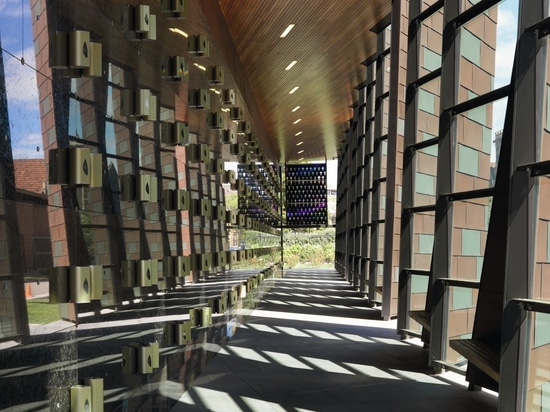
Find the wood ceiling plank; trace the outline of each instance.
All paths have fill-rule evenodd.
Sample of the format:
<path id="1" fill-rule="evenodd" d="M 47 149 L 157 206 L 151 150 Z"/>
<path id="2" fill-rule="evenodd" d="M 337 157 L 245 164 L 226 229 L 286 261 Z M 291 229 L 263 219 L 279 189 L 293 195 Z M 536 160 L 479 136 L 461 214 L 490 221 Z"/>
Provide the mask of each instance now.
<path id="1" fill-rule="evenodd" d="M 349 108 L 356 96 L 354 87 L 365 79 L 365 72 L 360 63 L 376 51 L 376 35 L 369 30 L 390 12 L 391 0 L 370 1 L 354 0 L 337 1 L 317 0 L 308 1 L 274 0 L 268 2 L 253 0 L 218 0 L 223 12 L 237 51 L 257 100 L 270 137 L 276 140 L 280 160 L 296 160 L 302 157 L 311 158 L 335 158 L 338 142 L 348 125 L 352 112 Z M 283 40 L 279 36 L 290 23 L 296 24 L 294 28 Z M 285 67 L 293 60 L 299 61 L 290 71 L 284 71 Z M 301 88 L 293 95 L 287 94 L 295 85 Z M 294 114 L 290 110 L 300 104 L 302 109 Z M 299 118 L 303 119 L 297 126 L 292 123 Z M 306 142 L 297 149 L 295 144 L 301 141 Z M 294 136 L 299 131 L 303 132 L 299 137 Z M 304 153 L 298 154 L 303 149 Z"/>

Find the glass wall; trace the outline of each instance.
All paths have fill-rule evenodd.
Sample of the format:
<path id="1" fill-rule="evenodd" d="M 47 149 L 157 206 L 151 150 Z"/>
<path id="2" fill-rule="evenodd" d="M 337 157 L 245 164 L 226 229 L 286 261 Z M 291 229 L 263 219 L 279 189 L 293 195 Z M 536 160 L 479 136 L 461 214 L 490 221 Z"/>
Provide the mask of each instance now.
<path id="1" fill-rule="evenodd" d="M 279 186 L 278 166 L 265 162 L 261 148 L 247 134 L 237 135 L 239 125 L 230 121 L 227 108 L 241 108 L 243 124 L 249 114 L 229 72 L 223 84 L 213 84 L 194 60 L 198 58 L 186 44 L 193 22 L 204 18 L 199 7 L 191 7 L 184 16 L 159 4 L 144 6 L 102 2 L 34 0 L 20 8 L 3 8 L 0 67 L 0 313 L 1 408 L 68 410 L 72 397 L 100 403 L 106 410 L 146 408 L 153 403 L 160 410 L 169 410 L 212 356 L 202 343 L 219 343 L 229 338 L 243 308 L 253 307 L 280 271 L 280 203 L 274 191 Z M 224 189 L 232 189 L 251 206 L 244 212 L 228 206 Z M 229 161 L 247 166 L 253 182 L 238 179 Z M 243 247 L 231 248 L 229 240 L 230 231 L 244 230 Z M 209 64 L 221 62 L 218 50 L 211 48 Z M 205 26 L 206 43 L 211 40 Z M 243 152 L 246 138 L 249 151 Z"/>

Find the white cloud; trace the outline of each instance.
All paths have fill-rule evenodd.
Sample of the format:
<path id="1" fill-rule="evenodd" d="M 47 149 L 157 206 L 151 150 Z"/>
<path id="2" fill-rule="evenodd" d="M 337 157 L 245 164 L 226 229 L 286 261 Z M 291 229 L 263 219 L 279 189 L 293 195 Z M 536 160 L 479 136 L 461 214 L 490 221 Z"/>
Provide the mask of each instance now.
<path id="1" fill-rule="evenodd" d="M 28 1 L 22 2 L 18 0 L 0 0 L 0 14 L 4 17 L 19 17 L 23 15 L 30 15 L 30 6 Z"/>
<path id="2" fill-rule="evenodd" d="M 41 146 L 42 144 L 42 135 L 39 133 L 33 132 L 35 133 L 30 133 L 23 137 L 18 138 L 15 142 L 18 146 L 27 146 L 36 148 L 36 146 Z M 12 138 L 12 143 L 14 143 L 13 139 Z"/>
<path id="3" fill-rule="evenodd" d="M 517 25 L 518 15 L 517 2 L 511 1 L 500 6 L 498 10 L 497 41 L 497 45 L 495 59 L 495 89 L 510 83 L 511 71 L 513 63 L 517 39 Z"/>
<path id="4" fill-rule="evenodd" d="M 16 147 L 12 149 L 12 154 L 14 159 L 25 159 L 44 158 L 44 154 L 42 149 L 38 150 L 37 152 L 36 147 L 32 148 L 33 147 Z"/>
<path id="5" fill-rule="evenodd" d="M 22 102 L 38 107 L 38 91 L 36 77 L 36 72 L 27 65 L 22 65 L 19 60 L 5 53 L 4 54 L 4 65 L 8 102 Z M 26 63 L 33 67 L 35 66 L 34 47 L 29 47 L 22 52 Z"/>

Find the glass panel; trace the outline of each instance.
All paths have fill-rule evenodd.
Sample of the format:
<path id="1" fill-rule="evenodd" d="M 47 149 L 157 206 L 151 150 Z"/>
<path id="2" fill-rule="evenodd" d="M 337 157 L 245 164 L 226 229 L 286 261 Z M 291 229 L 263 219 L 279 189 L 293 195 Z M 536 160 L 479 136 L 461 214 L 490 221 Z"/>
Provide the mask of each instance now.
<path id="1" fill-rule="evenodd" d="M 533 299 L 550 300 L 550 263 L 550 211 L 548 207 L 548 200 L 550 197 L 550 177 L 545 176 L 536 178 L 537 208 L 535 219 L 536 225 L 535 246 L 535 265 L 533 277 Z"/>
<path id="2" fill-rule="evenodd" d="M 229 290 L 225 265 L 175 276 L 180 267 L 174 258 L 228 250 L 228 236 L 222 219 L 194 216 L 187 211 L 167 210 L 172 199 L 168 193 L 162 200 L 161 189 L 177 189 L 193 183 L 193 198 L 210 197 L 216 206 L 225 201 L 220 176 L 209 176 L 204 165 L 187 168 L 183 147 L 170 148 L 158 146 L 158 122 L 136 122 L 121 114 L 121 90 L 139 87 L 153 90 L 172 108 L 159 107 L 159 121 L 173 122 L 177 111 L 179 119 L 187 119 L 186 98 L 187 84 L 162 81 L 156 63 L 143 65 L 144 52 L 171 56 L 180 55 L 181 42 L 163 41 L 163 51 L 155 50 L 154 42 L 132 42 L 130 48 L 127 37 L 96 2 L 82 2 L 70 12 L 61 9 L 71 2 L 48 2 L 40 0 L 15 5 L 0 2 L 2 36 L 0 92 L 0 306 L 1 409 L 67 410 L 71 385 L 83 384 L 82 376 L 110 376 L 105 381 L 105 394 L 118 393 L 105 399 L 106 410 L 120 410 L 132 403 L 172 408 L 174 401 L 152 392 L 134 396 L 145 381 L 155 381 L 161 386 L 177 383 L 179 388 L 187 387 L 205 363 L 204 351 L 163 336 L 163 327 L 167 325 L 165 316 L 182 321 L 189 319 L 188 304 L 182 312 L 181 299 L 192 305 Z M 91 42 L 102 42 L 102 77 L 89 77 L 79 69 L 54 67 L 53 35 L 78 28 L 89 33 Z M 48 150 L 67 146 L 89 148 L 93 154 L 101 154 L 102 185 L 95 187 L 63 181 L 67 172 L 85 174 L 96 162 L 65 164 L 62 153 Z M 240 281 L 280 261 L 280 235 L 248 231 L 244 242 L 254 248 L 275 247 L 258 257 L 249 252 L 246 262 L 252 270 L 233 279 Z M 139 350 L 156 340 L 163 348 L 159 368 L 150 374 L 123 373 L 121 358 L 125 347 Z M 159 176 L 159 200 L 121 200 L 121 176 L 136 177 L 139 173 Z M 219 344 L 219 338 L 227 336 L 225 322 L 209 328 L 208 337 L 196 329 L 192 334 L 197 341 Z M 201 282 L 201 288 L 183 287 L 185 282 L 197 282 L 200 277 L 217 276 L 215 289 L 209 289 L 213 282 Z M 50 286 L 67 297 L 61 304 L 50 303 Z M 324 260 L 332 260 L 334 250 L 315 247 Z M 217 133 L 205 134 L 200 141 L 219 144 Z M 165 13 L 156 13 L 158 27 L 168 27 Z M 102 265 L 96 276 L 85 278 L 90 265 Z M 94 289 L 94 298 L 83 299 L 84 292 Z M 147 282 L 158 269 L 159 282 Z M 136 266 L 132 276 L 125 277 L 127 267 Z M 83 45 L 71 51 L 91 51 Z M 213 48 L 211 58 L 219 60 L 218 52 Z M 213 100 L 213 111 L 218 110 L 219 101 Z M 332 245 L 330 229 L 324 235 Z M 94 354 L 83 363 L 85 352 Z M 66 267 L 69 281 L 63 276 Z"/>
<path id="3" fill-rule="evenodd" d="M 419 78 L 441 67 L 443 19 L 443 9 L 440 9 L 422 22 L 420 28 L 419 34 L 420 38 L 419 59 Z"/>
<path id="4" fill-rule="evenodd" d="M 379 216 L 383 219 L 385 215 L 386 203 L 386 182 L 380 182 L 380 183 L 377 190 L 375 195 L 378 197 L 379 207 Z"/>
<path id="5" fill-rule="evenodd" d="M 449 308 L 447 330 L 448 340 L 457 339 L 467 339 L 471 337 L 475 315 L 475 307 L 477 300 L 478 290 L 461 287 L 453 287 L 447 286 L 447 292 L 449 295 Z M 447 357 L 446 361 L 452 363 L 456 364 L 456 366 L 465 368 L 466 364 L 466 360 L 460 355 L 448 346 L 447 341 Z"/>
<path id="6" fill-rule="evenodd" d="M 437 137 L 439 132 L 440 97 L 440 77 L 419 87 L 417 91 L 417 128 L 416 141 L 419 142 L 431 139 Z"/>
<path id="7" fill-rule="evenodd" d="M 382 116 L 379 120 L 377 117 L 376 121 L 381 121 L 381 134 L 374 137 L 378 138 L 387 134 L 388 132 L 389 110 L 389 97 L 382 99 L 378 99 L 379 108 L 377 112 L 377 116 Z"/>
<path id="8" fill-rule="evenodd" d="M 414 206 L 418 206 L 431 205 L 435 204 L 437 172 L 437 142 L 433 145 L 422 149 L 415 152 L 415 162 L 414 191 L 414 198 L 413 202 Z"/>
<path id="9" fill-rule="evenodd" d="M 489 220 L 492 198 L 481 198 L 465 201 L 459 201 L 453 202 L 453 227 L 452 240 L 451 277 L 456 278 L 472 280 L 479 280 L 481 273 Z"/>
<path id="10" fill-rule="evenodd" d="M 486 188 L 494 186 L 498 161 L 498 152 L 502 135 L 502 127 L 503 117 L 497 110 L 505 105 L 507 98 L 502 100 L 472 109 L 455 117 L 454 137 L 456 142 L 455 153 L 454 192 L 461 192 Z"/>
<path id="11" fill-rule="evenodd" d="M 431 261 L 433 250 L 434 232 L 435 216 L 435 212 L 424 212 L 422 213 L 414 213 L 413 224 L 413 243 L 412 268 L 422 270 L 429 270 L 431 265 Z"/>
<path id="12" fill-rule="evenodd" d="M 391 54 L 387 54 L 383 59 L 383 64 L 382 68 L 383 70 L 382 74 L 383 80 L 383 88 L 382 92 L 385 93 L 389 91 L 390 83 L 390 68 L 391 60 L 390 58 Z M 388 38 L 389 40 L 389 35 Z M 389 48 L 389 43 L 388 46 Z"/>
<path id="13" fill-rule="evenodd" d="M 411 295 L 410 298 L 410 304 L 409 311 L 424 311 L 426 308 L 426 299 L 430 278 L 429 276 L 415 275 L 411 275 L 410 280 Z M 417 322 L 411 318 L 409 328 L 414 331 L 418 333 L 422 333 L 422 326 Z"/>
<path id="14" fill-rule="evenodd" d="M 542 49 L 539 55 L 543 56 L 541 64 L 541 75 L 544 76 L 544 82 L 543 93 L 540 93 L 540 99 L 543 101 L 537 101 L 537 104 L 541 109 L 542 116 L 537 116 L 540 122 L 538 129 L 540 133 L 537 151 L 537 157 L 539 161 L 545 161 L 550 160 L 550 52 L 549 54 L 550 37 L 547 37 L 542 40 Z"/>
<path id="15" fill-rule="evenodd" d="M 385 43 L 385 47 L 386 49 L 390 47 L 391 45 L 391 24 L 384 29 L 383 34 Z"/>
<path id="16" fill-rule="evenodd" d="M 513 60 L 517 38 L 518 0 L 509 0 L 500 3 L 467 23 L 460 28 L 460 43 L 459 88 L 458 103 L 465 101 L 486 93 L 510 83 Z"/>
<path id="17" fill-rule="evenodd" d="M 140 137 L 138 140 L 139 142 L 139 151 L 140 167 L 148 168 L 151 169 L 155 169 L 156 162 L 155 161 L 155 154 L 156 150 L 155 142 L 152 140 Z"/>
<path id="18" fill-rule="evenodd" d="M 525 389 L 525 412 L 538 412 L 550 410 L 550 371 L 548 367 L 548 360 L 550 357 L 550 336 L 547 335 L 550 328 L 550 315 L 543 313 L 531 312 L 527 312 L 527 347 L 529 348 L 527 358 L 527 384 Z"/>
<path id="19" fill-rule="evenodd" d="M 379 178 L 380 177 L 386 177 L 387 175 L 387 151 L 388 143 L 386 139 L 385 139 L 380 142 L 381 163 L 381 169 Z"/>

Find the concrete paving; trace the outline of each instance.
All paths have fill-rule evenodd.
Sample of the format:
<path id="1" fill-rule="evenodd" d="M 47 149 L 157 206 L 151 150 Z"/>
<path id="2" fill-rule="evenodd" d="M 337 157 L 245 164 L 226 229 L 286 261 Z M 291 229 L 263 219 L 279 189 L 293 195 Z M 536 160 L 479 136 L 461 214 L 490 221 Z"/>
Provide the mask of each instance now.
<path id="1" fill-rule="evenodd" d="M 427 362 L 427 351 L 415 340 L 401 341 L 396 333 L 396 321 L 380 321 L 380 311 L 368 307 L 365 300 L 334 270 L 290 270 L 263 299 L 260 305 L 238 329 L 236 334 L 210 363 L 172 410 L 177 411 L 388 411 L 472 411 L 497 411 L 496 395 L 482 391 L 468 392 L 463 377 L 450 372 L 433 376 Z"/>

